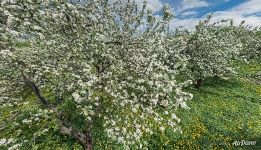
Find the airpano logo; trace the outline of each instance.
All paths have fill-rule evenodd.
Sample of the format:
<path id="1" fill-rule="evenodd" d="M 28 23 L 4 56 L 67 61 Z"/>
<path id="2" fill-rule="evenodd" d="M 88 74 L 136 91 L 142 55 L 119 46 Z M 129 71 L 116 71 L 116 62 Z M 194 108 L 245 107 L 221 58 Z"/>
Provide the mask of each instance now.
<path id="1" fill-rule="evenodd" d="M 231 144 L 234 146 L 251 146 L 256 145 L 256 141 L 252 141 L 243 140 L 239 141 L 235 141 Z"/>

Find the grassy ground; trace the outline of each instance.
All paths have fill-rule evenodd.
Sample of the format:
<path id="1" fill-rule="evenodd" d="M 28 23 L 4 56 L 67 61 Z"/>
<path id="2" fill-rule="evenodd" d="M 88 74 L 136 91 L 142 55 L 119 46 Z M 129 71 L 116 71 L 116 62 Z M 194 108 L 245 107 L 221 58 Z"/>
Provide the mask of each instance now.
<path id="1" fill-rule="evenodd" d="M 183 130 L 183 134 L 174 134 L 170 132 L 164 136 L 154 135 L 150 142 L 152 149 L 198 149 L 242 149 L 261 150 L 261 85 L 258 80 L 250 80 L 249 77 L 254 78 L 256 73 L 261 70 L 261 63 L 253 61 L 248 64 L 244 64 L 239 62 L 236 62 L 238 72 L 241 79 L 231 78 L 226 80 L 218 78 L 207 78 L 204 83 L 203 87 L 200 90 L 191 88 L 188 90 L 195 95 L 194 96 L 193 100 L 189 102 L 190 110 L 182 110 L 177 114 L 182 118 L 181 125 Z M 249 141 L 256 141 L 256 144 L 252 146 L 234 146 L 233 142 L 242 140 Z"/>
<path id="2" fill-rule="evenodd" d="M 242 149 L 261 150 L 261 83 L 257 80 L 253 80 L 257 72 L 261 71 L 261 67 L 260 62 L 253 61 L 248 64 L 237 62 L 235 63 L 240 78 L 231 78 L 226 80 L 218 78 L 207 78 L 204 82 L 203 87 L 199 89 L 189 88 L 187 90 L 194 94 L 194 98 L 188 104 L 191 109 L 189 110 L 179 110 L 178 115 L 182 119 L 180 124 L 184 133 L 180 134 L 174 133 L 170 130 L 167 130 L 165 134 L 153 135 L 148 140 L 150 148 L 148 149 L 163 150 L 177 150 L 181 149 L 190 150 L 205 149 L 209 150 L 216 149 Z M 74 140 L 65 136 L 59 135 L 58 133 L 50 131 L 35 142 L 33 148 L 36 149 L 81 149 L 79 144 Z M 117 149 L 118 146 L 105 137 L 104 133 L 101 133 L 101 130 L 97 129 L 94 135 L 101 137 L 98 139 L 102 139 L 105 141 L 96 141 L 95 149 Z M 256 141 L 256 144 L 251 146 L 233 146 L 233 142 L 242 140 L 249 141 Z M 0 125 L 5 121 L 4 116 L 9 116 L 3 112 L 1 107 L 0 112 Z M 6 136 L 7 132 L 0 132 L 0 139 Z M 27 128 L 28 133 L 33 132 L 33 128 L 29 131 Z M 29 144 L 27 148 L 23 148 L 26 149 L 31 148 Z M 106 146 L 102 144 L 107 143 Z"/>
<path id="3" fill-rule="evenodd" d="M 182 119 L 181 125 L 183 129 L 183 134 L 178 135 L 172 134 L 167 134 L 165 138 L 168 142 L 164 141 L 160 142 L 152 140 L 154 149 L 233 149 L 231 148 L 238 149 L 240 148 L 245 149 L 261 149 L 261 86 L 253 83 L 231 79 L 226 80 L 210 78 L 205 81 L 204 87 L 199 90 L 190 90 L 194 94 L 194 98 L 188 105 L 192 108 L 188 111 L 180 111 L 179 115 Z M 233 147 L 232 143 L 235 141 L 242 141 L 240 140 L 252 141 L 256 141 L 256 146 L 242 146 Z"/>

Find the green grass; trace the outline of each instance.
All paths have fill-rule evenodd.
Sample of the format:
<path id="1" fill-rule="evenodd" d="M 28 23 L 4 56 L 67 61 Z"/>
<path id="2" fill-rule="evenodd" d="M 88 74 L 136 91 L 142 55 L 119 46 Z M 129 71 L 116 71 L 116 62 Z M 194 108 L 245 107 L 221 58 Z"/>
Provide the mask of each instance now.
<path id="1" fill-rule="evenodd" d="M 203 86 L 199 89 L 195 89 L 191 86 L 187 90 L 194 94 L 194 99 L 187 103 L 191 109 L 189 110 L 179 110 L 178 115 L 181 119 L 182 134 L 172 132 L 172 130 L 168 129 L 165 134 L 158 134 L 156 133 L 146 140 L 149 144 L 149 149 L 161 150 L 177 150 L 181 149 L 188 150 L 207 149 L 205 150 L 220 149 L 242 149 L 261 150 L 261 84 L 247 79 L 251 77 L 254 77 L 257 72 L 261 71 L 261 62 L 253 61 L 248 64 L 246 64 L 239 62 L 235 62 L 240 79 L 238 78 L 231 78 L 226 80 L 219 78 L 207 78 L 204 82 Z M 33 149 L 76 149 L 81 149 L 80 145 L 73 139 L 62 135 L 55 131 L 50 131 L 47 135 L 42 135 L 34 144 Z M 97 128 L 94 133 L 94 137 L 99 137 L 100 141 L 95 141 L 95 149 L 121 149 L 115 143 L 106 137 L 102 130 Z M 252 141 L 256 141 L 256 145 L 252 146 L 238 146 L 236 147 L 231 144 L 235 141 L 242 141 L 240 140 Z M 8 116 L 7 110 L 1 109 L 0 125 Z M 9 132 L 0 132 L 0 139 L 7 135 L 10 132 L 16 129 L 10 129 Z M 29 130 L 27 129 L 28 134 L 32 134 L 35 129 Z M 33 148 L 29 146 L 23 149 L 31 149 Z M 27 109 L 25 109 L 21 112 L 26 113 Z"/>
<path id="2" fill-rule="evenodd" d="M 216 148 L 231 149 L 233 141 L 244 140 L 253 141 L 251 140 L 257 141 L 257 145 L 249 147 L 249 149 L 261 149 L 261 128 L 261 95 L 258 91 L 261 87 L 261 86 L 255 85 L 251 83 L 230 79 L 231 80 L 212 79 L 207 79 L 203 88 L 199 90 L 191 90 L 194 95 L 194 99 L 189 104 L 191 111 L 180 111 L 179 114 L 183 118 L 182 125 L 184 131 L 182 135 L 177 138 L 173 143 L 178 148 L 179 146 L 187 148 L 201 148 L 212 149 Z M 181 142 L 183 141 L 187 143 L 184 146 Z"/>
<path id="3" fill-rule="evenodd" d="M 236 73 L 237 72 L 239 77 L 246 78 L 255 78 L 257 73 L 261 71 L 261 60 L 251 60 L 247 63 L 246 63 L 238 61 L 234 61 L 234 63 L 233 64 L 236 69 Z"/>
<path id="4" fill-rule="evenodd" d="M 237 62 L 239 75 L 240 75 L 241 79 L 231 78 L 226 80 L 215 77 L 206 79 L 203 86 L 199 89 L 190 88 L 187 90 L 194 94 L 193 100 L 188 103 L 191 109 L 189 110 L 179 110 L 178 115 L 182 119 L 181 124 L 183 132 L 182 134 L 175 134 L 171 132 L 166 132 L 165 136 L 159 135 L 152 135 L 153 138 L 149 140 L 151 149 L 185 149 L 183 150 L 192 149 L 242 149 L 261 150 L 261 84 L 247 80 L 248 77 L 253 77 L 257 72 L 261 70 L 261 65 L 257 62 L 253 61 L 248 64 L 245 64 Z M 234 146 L 231 144 L 235 141 L 242 141 L 240 140 L 252 141 L 256 141 L 256 145 L 252 146 Z"/>

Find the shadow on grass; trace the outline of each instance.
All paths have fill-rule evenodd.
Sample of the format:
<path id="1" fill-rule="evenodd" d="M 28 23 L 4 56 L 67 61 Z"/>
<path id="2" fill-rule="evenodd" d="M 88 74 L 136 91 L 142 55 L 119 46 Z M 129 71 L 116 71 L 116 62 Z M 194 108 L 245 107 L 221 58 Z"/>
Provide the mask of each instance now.
<path id="1" fill-rule="evenodd" d="M 206 78 L 204 82 L 203 87 L 218 88 L 227 88 L 231 89 L 229 88 L 241 87 L 242 85 L 243 84 L 239 81 L 233 78 L 231 78 L 228 80 L 223 79 L 219 77 L 215 76 L 216 77 L 210 77 Z"/>

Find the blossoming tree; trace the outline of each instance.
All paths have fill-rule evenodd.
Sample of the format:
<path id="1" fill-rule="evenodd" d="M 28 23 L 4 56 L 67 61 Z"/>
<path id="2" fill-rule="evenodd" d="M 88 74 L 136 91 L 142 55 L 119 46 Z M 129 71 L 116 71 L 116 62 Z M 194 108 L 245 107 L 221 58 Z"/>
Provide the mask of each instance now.
<path id="1" fill-rule="evenodd" d="M 180 30 L 173 38 L 179 37 L 183 37 L 182 53 L 187 60 L 187 64 L 185 74 L 187 76 L 195 81 L 195 85 L 198 89 L 200 87 L 205 77 L 214 76 L 216 75 L 221 77 L 229 74 L 234 73 L 233 69 L 230 62 L 237 57 L 239 53 L 242 48 L 242 44 L 239 39 L 236 35 L 237 31 L 240 27 L 234 26 L 233 24 L 229 25 L 224 25 L 224 23 L 228 23 L 229 20 L 223 20 L 219 22 L 211 23 L 211 15 L 204 20 L 200 21 L 196 27 L 195 31 L 189 32 L 185 30 L 185 31 Z"/>
<path id="2" fill-rule="evenodd" d="M 247 25 L 241 24 L 237 31 L 235 36 L 239 39 L 242 44 L 242 48 L 240 52 L 240 56 L 241 58 L 246 60 L 257 59 L 261 57 L 261 43 L 260 28 L 256 27 L 250 27 Z"/>
<path id="3" fill-rule="evenodd" d="M 31 95 L 38 100 L 40 109 L 31 112 L 28 117 L 16 123 L 17 128 L 23 125 L 31 125 L 41 120 L 41 115 L 58 125 L 54 128 L 62 134 L 75 138 L 82 144 L 85 149 L 92 149 L 95 142 L 92 134 L 97 122 L 102 122 L 102 128 L 108 137 L 123 145 L 126 149 L 131 146 L 145 146 L 140 139 L 145 136 L 152 134 L 155 129 L 163 132 L 165 128 L 170 127 L 175 130 L 180 119 L 175 114 L 175 110 L 179 107 L 188 108 L 185 102 L 192 98 L 191 94 L 182 91 L 182 87 L 186 86 L 189 82 L 177 83 L 175 79 L 177 68 L 169 66 L 182 66 L 184 62 L 177 56 L 168 66 L 165 62 L 170 55 L 171 50 L 166 50 L 164 34 L 169 20 L 173 17 L 168 6 L 164 6 L 162 18 L 156 18 L 151 11 L 146 9 L 146 1 L 141 9 L 133 2 L 110 1 L 102 0 L 89 0 L 82 4 L 75 4 L 64 1 L 30 1 L 19 0 L 15 1 L 2 1 L 0 7 L 0 35 L 1 39 L 0 52 L 0 103 L 16 106 L 27 105 L 26 96 Z M 2 140 L 2 144 L 21 146 L 31 140 L 29 135 L 21 137 L 14 135 L 13 140 Z M 22 48 L 16 48 L 15 42 L 22 39 L 27 41 L 29 46 Z M 49 130 L 48 126 L 40 126 L 41 135 Z M 81 122 L 79 126 L 75 123 Z"/>

